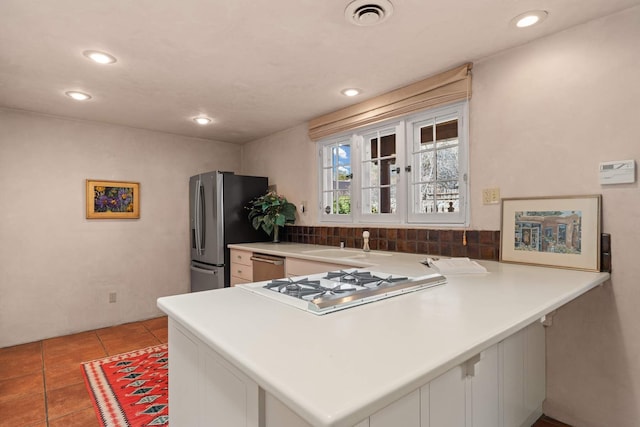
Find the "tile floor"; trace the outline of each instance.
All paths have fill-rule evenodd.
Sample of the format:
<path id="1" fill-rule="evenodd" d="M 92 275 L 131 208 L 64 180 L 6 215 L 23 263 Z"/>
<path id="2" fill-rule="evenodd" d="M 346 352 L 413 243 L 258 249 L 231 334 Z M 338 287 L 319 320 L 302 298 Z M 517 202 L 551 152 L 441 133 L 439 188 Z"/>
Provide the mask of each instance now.
<path id="1" fill-rule="evenodd" d="M 0 427 L 88 427 L 99 426 L 81 371 L 80 363 L 167 342 L 167 317 L 153 319 L 48 339 L 36 342 L 0 349 Z"/>

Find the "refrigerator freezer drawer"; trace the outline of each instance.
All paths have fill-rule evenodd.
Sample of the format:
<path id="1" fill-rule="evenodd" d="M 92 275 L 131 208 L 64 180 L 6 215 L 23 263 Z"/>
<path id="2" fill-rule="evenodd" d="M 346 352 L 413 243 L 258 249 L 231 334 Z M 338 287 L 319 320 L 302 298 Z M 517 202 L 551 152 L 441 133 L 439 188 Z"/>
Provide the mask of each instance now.
<path id="1" fill-rule="evenodd" d="M 224 267 L 204 266 L 191 264 L 191 292 L 195 292 L 223 288 L 224 286 Z"/>

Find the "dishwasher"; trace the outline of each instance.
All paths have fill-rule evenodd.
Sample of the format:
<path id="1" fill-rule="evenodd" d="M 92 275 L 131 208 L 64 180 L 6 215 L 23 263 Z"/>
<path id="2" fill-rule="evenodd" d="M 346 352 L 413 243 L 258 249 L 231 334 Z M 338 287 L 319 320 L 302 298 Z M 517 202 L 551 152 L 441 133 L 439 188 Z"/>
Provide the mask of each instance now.
<path id="1" fill-rule="evenodd" d="M 272 280 L 273 279 L 280 279 L 285 277 L 285 258 L 276 256 L 254 253 L 252 257 L 251 256 L 253 271 L 253 282 Z"/>

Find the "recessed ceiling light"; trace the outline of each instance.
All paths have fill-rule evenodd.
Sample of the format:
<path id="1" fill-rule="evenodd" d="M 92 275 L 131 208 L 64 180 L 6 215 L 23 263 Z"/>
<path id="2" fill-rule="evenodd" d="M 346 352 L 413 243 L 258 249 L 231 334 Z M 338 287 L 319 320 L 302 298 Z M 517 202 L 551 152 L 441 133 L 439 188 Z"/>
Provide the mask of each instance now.
<path id="1" fill-rule="evenodd" d="M 84 56 L 98 63 L 103 64 L 109 64 L 114 63 L 118 60 L 113 56 L 104 52 L 96 51 L 92 50 L 88 50 L 83 52 Z"/>
<path id="2" fill-rule="evenodd" d="M 512 24 L 519 28 L 525 28 L 540 23 L 546 19 L 548 15 L 548 11 L 538 10 L 529 11 L 519 15 L 512 19 Z"/>
<path id="3" fill-rule="evenodd" d="M 92 98 L 89 94 L 77 91 L 66 91 L 65 94 L 75 100 L 82 101 L 88 100 Z"/>
<path id="4" fill-rule="evenodd" d="M 207 117 L 202 117 L 202 116 L 200 117 L 195 117 L 193 120 L 200 125 L 206 125 L 212 122 L 212 119 Z"/>
<path id="5" fill-rule="evenodd" d="M 350 89 L 345 89 L 341 91 L 342 94 L 346 96 L 351 97 L 355 96 L 361 93 L 361 91 L 357 89 L 353 88 L 348 88 Z"/>

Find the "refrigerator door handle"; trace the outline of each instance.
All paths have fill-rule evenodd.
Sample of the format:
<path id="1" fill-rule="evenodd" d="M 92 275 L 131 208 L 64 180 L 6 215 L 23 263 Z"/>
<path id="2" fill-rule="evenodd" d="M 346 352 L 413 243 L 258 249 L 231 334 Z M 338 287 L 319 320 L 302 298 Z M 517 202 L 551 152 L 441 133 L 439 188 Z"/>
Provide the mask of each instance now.
<path id="1" fill-rule="evenodd" d="M 217 275 L 217 270 L 210 270 L 197 267 L 193 266 L 190 266 L 191 270 L 201 273 L 211 275 Z"/>
<path id="2" fill-rule="evenodd" d="M 202 224 L 201 208 L 200 208 L 202 201 L 200 197 L 201 193 L 201 181 L 198 179 L 195 186 L 194 203 L 195 229 L 195 236 L 196 250 L 198 255 L 202 255 L 202 247 L 201 249 L 202 238 L 201 234 Z"/>

